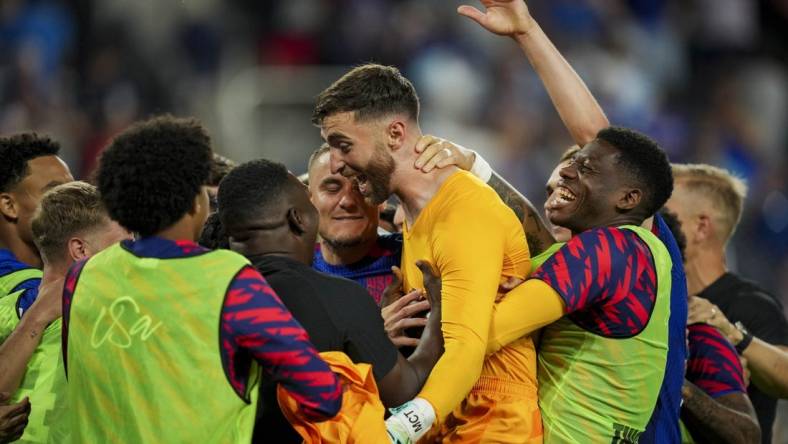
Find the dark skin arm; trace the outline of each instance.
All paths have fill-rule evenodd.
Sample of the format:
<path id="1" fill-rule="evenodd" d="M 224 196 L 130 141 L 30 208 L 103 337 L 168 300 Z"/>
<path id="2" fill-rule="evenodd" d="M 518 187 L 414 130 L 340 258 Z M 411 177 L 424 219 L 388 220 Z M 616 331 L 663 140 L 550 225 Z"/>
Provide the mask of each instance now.
<path id="1" fill-rule="evenodd" d="M 761 443 L 761 431 L 752 404 L 745 393 L 733 393 L 716 398 L 712 398 L 695 385 L 685 380 L 682 392 L 684 401 L 681 411 L 681 419 L 697 441 L 702 442 L 739 444 L 752 443 Z"/>
<path id="2" fill-rule="evenodd" d="M 418 345 L 410 357 L 406 359 L 402 354 L 398 354 L 398 359 L 395 365 L 378 383 L 380 397 L 386 407 L 393 407 L 398 406 L 414 398 L 420 391 L 431 371 L 443 352 L 443 340 L 441 330 L 441 279 L 433 273 L 432 268 L 426 261 L 418 261 L 417 265 L 425 276 L 423 280 L 426 296 L 431 308 L 430 314 Z M 401 281 L 397 277 L 391 286 L 401 286 Z"/>
<path id="3" fill-rule="evenodd" d="M 551 232 L 547 227 L 540 214 L 529 200 L 499 175 L 494 171 L 491 177 L 487 184 L 494 190 L 507 206 L 513 210 L 522 223 L 530 253 L 533 256 L 542 252 L 555 242 L 555 240 Z"/>
<path id="4" fill-rule="evenodd" d="M 7 393 L 0 393 L 0 443 L 7 443 L 12 442 L 20 438 L 27 424 L 31 407 L 28 398 L 25 398 L 17 404 L 8 404 L 10 397 Z"/>

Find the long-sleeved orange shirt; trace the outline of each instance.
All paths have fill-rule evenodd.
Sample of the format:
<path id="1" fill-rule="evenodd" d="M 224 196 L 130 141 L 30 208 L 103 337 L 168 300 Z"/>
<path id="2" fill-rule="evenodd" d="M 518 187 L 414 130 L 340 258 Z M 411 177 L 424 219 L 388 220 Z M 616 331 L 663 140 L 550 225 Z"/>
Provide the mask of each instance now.
<path id="1" fill-rule="evenodd" d="M 530 337 L 518 339 L 485 359 L 490 324 L 502 279 L 513 276 L 524 278 L 529 271 L 530 258 L 522 226 L 512 210 L 506 206 L 491 188 L 469 173 L 459 170 L 447 179 L 417 218 L 412 227 L 405 226 L 402 266 L 405 290 L 421 287 L 422 275 L 414 262 L 422 259 L 430 261 L 440 273 L 442 281 L 442 331 L 445 343 L 445 352 L 432 371 L 419 396 L 429 401 L 435 410 L 437 420 L 442 421 L 464 399 L 481 375 L 491 376 L 506 381 L 515 381 L 532 386 L 536 400 L 536 354 Z"/>

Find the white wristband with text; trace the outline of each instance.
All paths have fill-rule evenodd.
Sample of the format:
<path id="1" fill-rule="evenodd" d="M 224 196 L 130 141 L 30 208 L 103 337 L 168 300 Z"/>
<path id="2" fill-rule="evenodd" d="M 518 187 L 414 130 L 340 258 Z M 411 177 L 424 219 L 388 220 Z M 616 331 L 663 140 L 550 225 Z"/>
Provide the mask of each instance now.
<path id="1" fill-rule="evenodd" d="M 479 153 L 474 151 L 475 157 L 474 162 L 470 171 L 473 175 L 480 179 L 485 183 L 489 182 L 493 172 L 492 168 L 489 164 Z"/>
<path id="2" fill-rule="evenodd" d="M 396 408 L 390 409 L 392 414 L 386 421 L 386 425 L 389 436 L 393 444 L 411 444 L 416 442 L 429 431 L 436 419 L 434 409 L 428 401 L 422 398 L 416 398 Z"/>

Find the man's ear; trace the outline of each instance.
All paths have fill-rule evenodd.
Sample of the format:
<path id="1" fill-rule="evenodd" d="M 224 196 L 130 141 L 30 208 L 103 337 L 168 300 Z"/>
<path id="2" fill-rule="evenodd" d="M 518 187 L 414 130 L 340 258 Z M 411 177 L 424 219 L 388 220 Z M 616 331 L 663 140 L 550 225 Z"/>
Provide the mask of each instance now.
<path id="1" fill-rule="evenodd" d="M 303 235 L 306 231 L 306 226 L 305 215 L 295 207 L 291 207 L 287 212 L 287 217 L 288 225 L 290 229 L 295 235 L 299 236 Z"/>
<path id="2" fill-rule="evenodd" d="M 695 234 L 695 239 L 699 241 L 706 241 L 715 236 L 714 228 L 712 219 L 708 215 L 704 213 L 700 213 L 697 217 L 697 223 L 694 228 Z"/>
<path id="3" fill-rule="evenodd" d="M 640 203 L 642 199 L 642 190 L 635 188 L 627 189 L 620 197 L 616 205 L 619 210 L 625 211 L 629 211 L 637 207 Z"/>
<path id="4" fill-rule="evenodd" d="M 388 147 L 393 151 L 397 150 L 404 144 L 406 135 L 407 124 L 403 119 L 397 118 L 389 123 L 386 131 Z"/>
<path id="5" fill-rule="evenodd" d="M 90 256 L 89 246 L 87 244 L 83 239 L 75 237 L 71 237 L 67 242 L 68 252 L 71 259 L 75 262 L 86 258 Z"/>
<path id="6" fill-rule="evenodd" d="M 15 199 L 11 193 L 3 192 L 5 193 L 0 193 L 0 214 L 7 219 L 15 221 L 18 217 L 18 206 Z"/>
<path id="7" fill-rule="evenodd" d="M 194 197 L 192 205 L 188 212 L 189 215 L 195 215 L 199 213 L 203 204 L 202 199 L 203 189 L 201 188 L 197 195 Z"/>

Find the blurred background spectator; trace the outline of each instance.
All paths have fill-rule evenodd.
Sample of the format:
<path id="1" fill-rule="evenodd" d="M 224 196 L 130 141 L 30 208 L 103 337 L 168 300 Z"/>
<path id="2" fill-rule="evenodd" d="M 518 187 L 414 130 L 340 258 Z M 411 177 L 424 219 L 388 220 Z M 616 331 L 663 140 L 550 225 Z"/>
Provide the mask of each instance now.
<path id="1" fill-rule="evenodd" d="M 543 202 L 543 182 L 562 151 L 571 143 L 540 83 L 518 48 L 456 15 L 457 0 L 190 0 L 176 1 L 84 0 L 1 0 L 0 9 L 0 133 L 11 133 L 29 129 L 49 133 L 63 143 L 65 157 L 77 177 L 88 177 L 108 139 L 136 119 L 162 112 L 198 116 L 210 129 L 218 152 L 238 161 L 264 156 L 286 163 L 294 172 L 303 172 L 308 154 L 320 144 L 319 133 L 309 122 L 314 96 L 352 65 L 368 61 L 397 65 L 415 84 L 423 102 L 423 130 L 478 150 L 510 181 L 539 205 Z M 750 188 L 745 215 L 730 249 L 730 266 L 774 292 L 788 306 L 788 17 L 788 2 L 779 0 L 531 0 L 528 5 L 545 30 L 585 80 L 614 123 L 640 129 L 658 140 L 674 161 L 711 163 L 730 169 L 748 180 Z M 776 437 L 788 443 L 788 433 Z"/>

